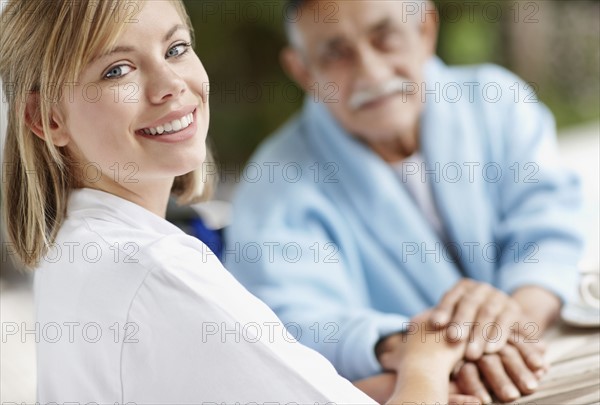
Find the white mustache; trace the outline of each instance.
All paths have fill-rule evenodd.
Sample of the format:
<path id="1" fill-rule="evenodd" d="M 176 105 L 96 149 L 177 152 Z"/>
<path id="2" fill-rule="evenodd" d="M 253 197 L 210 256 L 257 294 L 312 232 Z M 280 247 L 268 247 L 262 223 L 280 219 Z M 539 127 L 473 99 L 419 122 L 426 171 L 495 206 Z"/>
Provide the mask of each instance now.
<path id="1" fill-rule="evenodd" d="M 407 86 L 415 83 L 406 78 L 401 76 L 397 76 L 387 81 L 372 87 L 368 89 L 356 91 L 350 98 L 349 103 L 350 108 L 354 110 L 358 109 L 367 104 L 380 98 L 399 92 L 405 93 L 408 91 Z"/>

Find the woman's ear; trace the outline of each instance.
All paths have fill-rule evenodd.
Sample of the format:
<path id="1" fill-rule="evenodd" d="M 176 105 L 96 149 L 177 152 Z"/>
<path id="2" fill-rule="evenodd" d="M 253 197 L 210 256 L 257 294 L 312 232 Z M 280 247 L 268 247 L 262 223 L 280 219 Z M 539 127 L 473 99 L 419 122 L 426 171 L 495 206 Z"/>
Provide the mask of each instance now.
<path id="1" fill-rule="evenodd" d="M 45 133 L 43 128 L 41 111 L 40 96 L 39 92 L 32 92 L 27 97 L 25 112 L 25 120 L 26 124 L 36 136 L 44 140 L 49 136 L 53 144 L 58 147 L 62 147 L 67 145 L 70 139 L 66 130 L 63 119 L 58 108 L 52 106 L 51 112 L 49 134 Z"/>
<path id="2" fill-rule="evenodd" d="M 288 77 L 298 84 L 306 93 L 311 88 L 313 83 L 312 76 L 307 67 L 304 59 L 300 51 L 290 46 L 286 46 L 280 53 L 280 62 Z"/>

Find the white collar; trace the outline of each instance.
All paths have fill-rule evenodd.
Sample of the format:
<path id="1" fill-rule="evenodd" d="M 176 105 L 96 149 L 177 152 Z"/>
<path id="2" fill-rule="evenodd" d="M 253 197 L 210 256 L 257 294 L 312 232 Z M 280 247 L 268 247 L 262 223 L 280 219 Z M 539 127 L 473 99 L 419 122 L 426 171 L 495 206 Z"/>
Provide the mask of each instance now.
<path id="1" fill-rule="evenodd" d="M 69 198 L 67 217 L 79 217 L 105 219 L 107 215 L 133 228 L 155 232 L 162 234 L 181 234 L 183 231 L 163 218 L 141 206 L 116 195 L 100 190 L 88 188 L 72 189 Z"/>

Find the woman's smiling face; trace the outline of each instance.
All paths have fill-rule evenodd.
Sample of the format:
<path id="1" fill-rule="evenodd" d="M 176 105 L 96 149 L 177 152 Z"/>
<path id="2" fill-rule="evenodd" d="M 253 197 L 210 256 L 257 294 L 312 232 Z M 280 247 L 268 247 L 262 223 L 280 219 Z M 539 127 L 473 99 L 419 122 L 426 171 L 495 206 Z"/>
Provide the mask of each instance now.
<path id="1" fill-rule="evenodd" d="M 79 163 L 102 171 L 102 184 L 85 184 L 92 187 L 107 189 L 124 188 L 136 194 L 143 194 L 161 184 L 171 184 L 174 177 L 185 174 L 200 167 L 205 159 L 206 151 L 205 143 L 209 120 L 208 95 L 208 77 L 199 59 L 191 47 L 191 35 L 183 19 L 169 1 L 152 0 L 140 3 L 140 11 L 132 16 L 110 52 L 96 58 L 85 67 L 73 89 L 65 94 L 61 102 L 64 138 L 67 147 Z M 100 177 L 86 169 L 83 180 L 89 182 Z"/>

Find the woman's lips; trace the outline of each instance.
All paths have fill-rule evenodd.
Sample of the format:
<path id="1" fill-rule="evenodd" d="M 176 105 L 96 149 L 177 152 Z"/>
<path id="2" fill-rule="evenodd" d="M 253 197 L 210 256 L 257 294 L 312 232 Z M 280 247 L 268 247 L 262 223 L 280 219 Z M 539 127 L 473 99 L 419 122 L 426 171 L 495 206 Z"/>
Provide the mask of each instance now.
<path id="1" fill-rule="evenodd" d="M 197 129 L 197 108 L 192 113 L 179 119 L 180 123 L 181 129 L 174 131 L 177 127 L 173 128 L 173 122 L 178 120 L 174 120 L 162 126 L 154 128 L 147 128 L 136 131 L 136 134 L 147 139 L 170 143 L 183 141 L 193 137 Z M 185 128 L 181 123 L 182 119 L 186 120 L 191 114 L 191 121 Z M 151 130 L 157 131 L 161 129 L 164 130 L 162 134 L 157 133 L 153 135 Z M 150 131 L 150 133 L 146 133 L 146 131 Z M 170 130 L 166 130 L 170 127 Z"/>
<path id="2" fill-rule="evenodd" d="M 193 123 L 194 118 L 193 116 L 193 112 L 192 112 L 182 117 L 168 122 L 161 125 L 155 127 L 151 127 L 140 130 L 137 132 L 142 132 L 147 135 L 151 135 L 158 136 L 167 135 L 171 133 L 175 133 L 186 128 Z"/>

